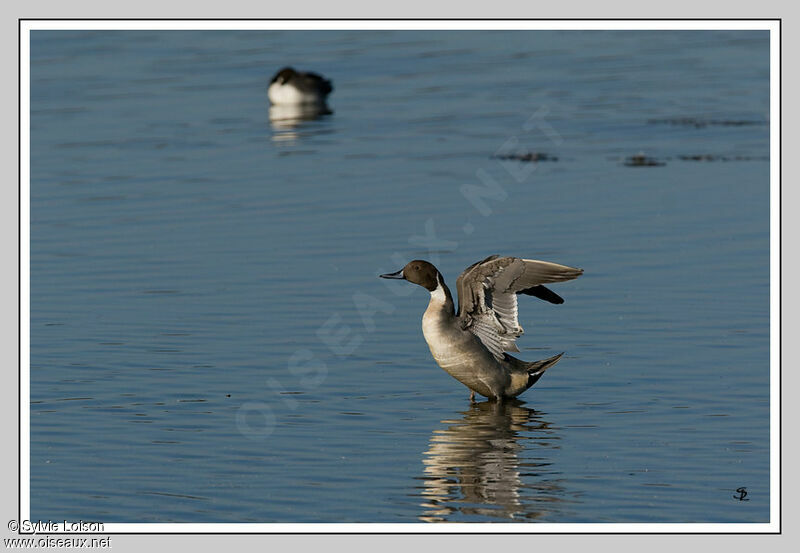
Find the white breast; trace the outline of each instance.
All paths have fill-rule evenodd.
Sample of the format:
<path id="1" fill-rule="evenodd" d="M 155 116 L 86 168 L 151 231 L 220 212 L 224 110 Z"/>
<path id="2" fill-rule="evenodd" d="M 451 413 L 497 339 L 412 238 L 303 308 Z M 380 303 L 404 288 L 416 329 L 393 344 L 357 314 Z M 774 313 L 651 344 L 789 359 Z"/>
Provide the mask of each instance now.
<path id="1" fill-rule="evenodd" d="M 276 105 L 287 104 L 304 104 L 321 102 L 321 96 L 312 92 L 302 92 L 294 86 L 290 84 L 280 84 L 276 82 L 270 85 L 268 89 L 268 95 L 270 102 Z"/>
<path id="2" fill-rule="evenodd" d="M 433 356 L 441 366 L 441 361 L 450 357 L 450 344 L 448 341 L 446 333 L 444 333 L 438 317 L 428 309 L 423 316 L 422 323 L 423 334 Z"/>
<path id="3" fill-rule="evenodd" d="M 447 317 L 445 305 L 446 301 L 446 295 L 440 282 L 436 289 L 430 293 L 431 298 L 422 320 L 422 326 L 423 334 L 434 358 L 440 366 L 446 370 L 455 363 L 461 362 L 464 355 L 459 349 L 459 344 L 454 343 L 453 329 L 446 327 L 453 316 Z"/>

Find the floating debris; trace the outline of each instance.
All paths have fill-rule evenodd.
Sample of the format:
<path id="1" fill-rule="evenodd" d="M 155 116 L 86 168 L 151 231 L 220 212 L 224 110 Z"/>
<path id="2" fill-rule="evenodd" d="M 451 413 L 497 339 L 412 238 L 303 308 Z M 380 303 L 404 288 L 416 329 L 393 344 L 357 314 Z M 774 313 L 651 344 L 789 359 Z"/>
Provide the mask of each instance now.
<path id="1" fill-rule="evenodd" d="M 744 120 L 706 119 L 690 117 L 684 117 L 680 118 L 648 119 L 647 124 L 666 124 L 678 126 L 691 126 L 697 128 L 703 128 L 707 126 L 754 126 L 767 125 L 769 121 L 759 120 Z"/>
<path id="2" fill-rule="evenodd" d="M 681 155 L 677 157 L 680 159 L 686 161 L 710 161 L 721 160 L 722 158 L 721 156 L 717 156 L 710 154 L 696 154 L 694 155 Z"/>
<path id="3" fill-rule="evenodd" d="M 640 153 L 636 155 L 626 158 L 623 164 L 630 167 L 649 167 L 662 166 L 666 165 L 666 163 Z"/>
<path id="4" fill-rule="evenodd" d="M 521 161 L 525 162 L 558 161 L 558 157 L 546 153 L 538 152 L 525 152 L 527 153 L 522 153 L 502 155 L 495 155 L 495 159 Z"/>
<path id="5" fill-rule="evenodd" d="M 711 154 L 696 154 L 692 155 L 681 155 L 677 158 L 684 161 L 707 161 L 705 162 L 718 161 L 726 162 L 735 161 L 769 161 L 769 156 L 747 156 L 743 155 L 731 156 L 727 156 Z"/>

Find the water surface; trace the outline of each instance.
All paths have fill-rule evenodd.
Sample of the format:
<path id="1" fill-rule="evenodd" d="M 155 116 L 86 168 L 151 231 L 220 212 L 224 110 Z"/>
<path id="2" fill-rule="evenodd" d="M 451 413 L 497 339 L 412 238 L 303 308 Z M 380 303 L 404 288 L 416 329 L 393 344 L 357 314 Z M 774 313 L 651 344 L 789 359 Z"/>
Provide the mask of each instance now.
<path id="1" fill-rule="evenodd" d="M 765 522 L 769 520 L 769 61 L 767 32 L 32 32 L 31 43 L 31 518 L 139 522 Z M 461 269 L 492 253 L 532 257 L 584 268 L 581 279 L 553 287 L 567 301 L 559 307 L 526 297 L 520 300 L 521 358 L 533 361 L 564 351 L 566 356 L 517 402 L 469 404 L 467 390 L 434 365 L 419 326 L 428 295 L 420 287 L 376 278 L 417 257 L 435 262 L 452 287 Z M 271 121 L 265 90 L 271 73 L 288 63 L 333 79 L 332 114 L 307 121 Z M 538 163 L 512 159 L 528 152 L 547 155 Z M 626 166 L 639 153 L 656 165 Z M 732 498 L 746 486 L 748 502 Z"/>

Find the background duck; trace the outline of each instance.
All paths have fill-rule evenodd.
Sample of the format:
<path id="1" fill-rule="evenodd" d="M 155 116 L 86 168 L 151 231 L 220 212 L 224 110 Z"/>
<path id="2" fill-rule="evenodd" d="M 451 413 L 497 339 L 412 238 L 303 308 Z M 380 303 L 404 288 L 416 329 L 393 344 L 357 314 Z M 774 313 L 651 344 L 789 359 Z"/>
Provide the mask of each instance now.
<path id="1" fill-rule="evenodd" d="M 300 105 L 309 104 L 324 105 L 328 95 L 332 92 L 333 88 L 331 81 L 313 72 L 299 72 L 291 67 L 285 67 L 278 71 L 271 80 L 268 89 L 268 98 L 273 105 Z"/>

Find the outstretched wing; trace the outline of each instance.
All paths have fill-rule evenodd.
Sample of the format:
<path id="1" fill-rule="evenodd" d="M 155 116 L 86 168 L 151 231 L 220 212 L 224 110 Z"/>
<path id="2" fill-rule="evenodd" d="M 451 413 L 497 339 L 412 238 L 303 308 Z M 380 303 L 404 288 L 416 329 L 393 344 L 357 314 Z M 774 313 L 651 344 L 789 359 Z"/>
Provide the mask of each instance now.
<path id="1" fill-rule="evenodd" d="M 493 255 L 470 266 L 459 277 L 456 284 L 459 301 L 458 315 L 462 327 L 471 331 L 499 359 L 503 359 L 505 351 L 519 351 L 514 341 L 524 332 L 518 321 L 517 294 L 522 293 L 533 295 L 554 303 L 564 302 L 558 295 L 540 285 L 574 279 L 582 274 L 584 270 L 548 262 Z"/>

